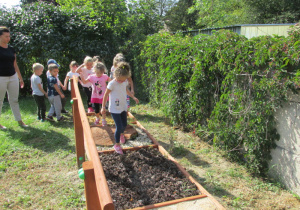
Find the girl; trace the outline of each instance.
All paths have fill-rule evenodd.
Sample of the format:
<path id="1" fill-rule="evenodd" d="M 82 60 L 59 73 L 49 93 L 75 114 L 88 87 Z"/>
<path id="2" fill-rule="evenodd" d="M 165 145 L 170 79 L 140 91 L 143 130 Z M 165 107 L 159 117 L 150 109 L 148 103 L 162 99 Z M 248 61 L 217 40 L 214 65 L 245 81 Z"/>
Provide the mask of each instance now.
<path id="1" fill-rule="evenodd" d="M 136 103 L 139 103 L 139 100 L 133 96 L 133 94 L 129 91 L 127 87 L 128 83 L 128 79 L 130 76 L 130 69 L 129 64 L 125 62 L 119 63 L 114 72 L 115 79 L 109 82 L 106 91 L 104 95 L 101 112 L 102 114 L 106 114 L 105 106 L 105 102 L 109 96 L 109 110 L 111 114 L 116 126 L 116 130 L 114 136 L 116 142 L 114 146 L 115 151 L 120 154 L 123 154 L 122 148 L 120 142 L 124 145 L 125 141 L 124 132 L 127 125 L 127 111 L 128 107 L 126 101 L 126 93 L 134 99 Z"/>
<path id="2" fill-rule="evenodd" d="M 113 73 L 115 69 L 118 64 L 118 63 L 123 62 L 125 62 L 125 58 L 123 54 L 121 53 L 117 53 L 119 54 L 116 54 L 113 60 L 113 66 L 111 68 L 110 78 L 112 79 L 114 78 Z M 128 88 L 130 88 L 130 90 L 133 95 L 135 94 L 134 92 L 133 81 L 131 77 L 129 77 L 128 80 Z M 130 100 L 129 95 L 127 95 L 127 99 L 125 100 L 127 100 L 128 110 L 130 106 Z"/>
<path id="3" fill-rule="evenodd" d="M 64 87 L 67 88 L 67 83 L 68 85 L 68 90 L 71 91 L 71 85 L 70 81 L 68 84 L 69 79 L 73 77 L 74 74 L 77 77 L 81 76 L 78 74 L 80 73 L 76 73 L 76 71 L 78 67 L 78 65 L 76 61 L 72 61 L 70 64 L 70 70 L 67 74 L 64 82 Z"/>
<path id="4" fill-rule="evenodd" d="M 112 80 L 105 74 L 106 68 L 104 64 L 100 62 L 99 62 L 94 66 L 93 71 L 96 74 L 89 75 L 86 80 L 82 79 L 82 81 L 85 85 L 89 81 L 92 85 L 92 90 L 91 101 L 94 105 L 96 116 L 95 125 L 99 124 L 100 118 L 100 113 L 99 115 L 100 109 L 100 104 L 104 104 L 104 108 L 107 101 L 107 98 L 103 103 L 103 97 L 107 87 L 106 82 L 108 82 Z M 102 126 L 106 126 L 107 124 L 106 119 L 105 121 L 106 115 L 104 114 L 106 113 L 102 114 Z"/>
<path id="5" fill-rule="evenodd" d="M 87 56 L 86 56 L 84 60 L 84 63 L 79 66 L 76 71 L 76 73 L 80 73 L 81 77 L 81 80 L 86 80 L 89 75 L 93 74 L 92 68 L 93 66 L 93 60 L 91 57 Z M 86 82 L 88 83 L 82 84 L 85 93 L 87 97 L 88 113 L 89 111 L 89 113 L 94 111 L 92 107 L 91 99 L 92 89 L 92 85 L 90 82 Z"/>

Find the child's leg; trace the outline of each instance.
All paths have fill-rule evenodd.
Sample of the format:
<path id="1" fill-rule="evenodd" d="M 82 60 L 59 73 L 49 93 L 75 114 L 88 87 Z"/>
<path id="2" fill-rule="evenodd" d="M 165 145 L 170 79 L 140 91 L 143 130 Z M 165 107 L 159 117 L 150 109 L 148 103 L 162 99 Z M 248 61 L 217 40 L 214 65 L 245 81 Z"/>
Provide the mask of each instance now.
<path id="1" fill-rule="evenodd" d="M 118 113 L 114 114 L 116 113 L 111 113 L 111 115 L 115 123 L 116 127 L 115 133 L 114 135 L 116 144 L 120 144 L 120 135 L 122 131 L 122 123 L 121 114 Z"/>
<path id="2" fill-rule="evenodd" d="M 55 111 L 54 104 L 54 96 L 50 96 L 49 95 L 48 100 L 51 106 L 50 107 L 48 114 L 48 116 L 52 117 Z"/>
<path id="3" fill-rule="evenodd" d="M 45 119 L 46 117 L 46 109 L 45 96 L 41 96 L 40 99 L 40 103 L 41 115 L 42 119 Z"/>
<path id="4" fill-rule="evenodd" d="M 35 101 L 37 106 L 37 110 L 38 120 L 41 120 L 43 118 L 41 116 L 41 112 L 39 100 L 39 96 L 37 95 L 33 95 Z"/>
<path id="5" fill-rule="evenodd" d="M 56 114 L 57 120 L 60 120 L 61 116 L 61 109 L 62 107 L 61 102 L 61 98 L 58 94 L 57 96 L 54 96 L 54 101 L 53 99 L 55 112 Z"/>
<path id="6" fill-rule="evenodd" d="M 91 98 L 92 92 L 91 88 L 87 87 L 83 87 L 85 93 L 87 97 L 87 102 L 88 108 L 92 108 Z"/>
<path id="7" fill-rule="evenodd" d="M 124 134 L 124 132 L 127 126 L 127 112 L 125 111 L 124 110 L 121 114 L 121 121 L 122 127 L 121 134 Z"/>

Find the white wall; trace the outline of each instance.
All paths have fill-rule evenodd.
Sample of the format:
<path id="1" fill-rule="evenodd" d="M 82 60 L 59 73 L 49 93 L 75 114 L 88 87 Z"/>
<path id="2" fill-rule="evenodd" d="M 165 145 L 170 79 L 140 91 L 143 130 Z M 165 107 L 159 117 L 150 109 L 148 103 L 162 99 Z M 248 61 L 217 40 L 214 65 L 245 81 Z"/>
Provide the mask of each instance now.
<path id="1" fill-rule="evenodd" d="M 280 140 L 276 142 L 277 148 L 271 151 L 272 159 L 269 165 L 270 170 L 269 175 L 277 179 L 282 183 L 290 190 L 300 196 L 300 95 L 292 94 L 291 92 L 288 102 L 284 104 L 282 108 L 276 112 L 275 117 L 277 124 L 277 129 L 280 135 Z"/>

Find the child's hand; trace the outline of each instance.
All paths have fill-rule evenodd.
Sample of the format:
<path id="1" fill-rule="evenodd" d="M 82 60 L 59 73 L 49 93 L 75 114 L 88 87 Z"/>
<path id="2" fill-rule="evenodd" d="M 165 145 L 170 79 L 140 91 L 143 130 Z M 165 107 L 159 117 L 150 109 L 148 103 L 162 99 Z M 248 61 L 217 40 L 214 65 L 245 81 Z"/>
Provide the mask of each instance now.
<path id="1" fill-rule="evenodd" d="M 102 115 L 106 114 L 106 109 L 105 108 L 101 108 L 101 113 Z"/>
<path id="2" fill-rule="evenodd" d="M 45 92 L 45 97 L 48 98 L 48 94 L 46 93 Z"/>
<path id="3" fill-rule="evenodd" d="M 68 88 L 66 86 L 62 86 L 62 89 L 65 90 Z"/>
<path id="4" fill-rule="evenodd" d="M 61 98 L 65 98 L 66 97 L 62 94 L 60 94 Z"/>
<path id="5" fill-rule="evenodd" d="M 135 97 L 133 98 L 138 105 L 139 101 L 139 100 Z"/>

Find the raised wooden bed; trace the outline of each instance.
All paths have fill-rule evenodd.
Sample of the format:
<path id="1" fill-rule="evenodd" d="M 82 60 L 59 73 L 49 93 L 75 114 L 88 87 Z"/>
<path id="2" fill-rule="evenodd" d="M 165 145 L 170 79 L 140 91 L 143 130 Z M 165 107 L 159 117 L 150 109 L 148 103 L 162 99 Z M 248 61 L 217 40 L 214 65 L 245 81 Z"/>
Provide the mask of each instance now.
<path id="1" fill-rule="evenodd" d="M 99 153 L 109 153 L 114 152 L 113 150 L 107 151 L 97 151 L 96 145 L 92 134 L 90 124 L 82 102 L 81 96 L 78 87 L 77 78 L 73 77 L 71 80 L 72 89 L 71 93 L 72 97 L 72 102 L 76 147 L 76 151 L 78 167 L 83 168 L 84 174 L 85 193 L 87 209 L 99 209 L 106 210 L 115 209 L 104 172 L 102 164 L 99 157 Z M 208 209 L 224 209 L 213 196 L 208 193 L 185 169 L 176 161 L 130 113 L 128 113 L 134 124 L 140 128 L 146 133 L 153 143 L 150 147 L 155 148 L 163 155 L 175 163 L 178 169 L 188 178 L 190 182 L 195 184 L 200 193 L 199 195 L 169 201 L 140 207 L 133 209 L 157 209 L 161 210 L 170 209 L 185 209 L 189 210 Z M 142 147 L 135 147 L 133 148 L 128 148 L 122 150 L 125 152 L 131 150 L 137 150 Z M 146 148 L 150 146 L 142 146 Z"/>

